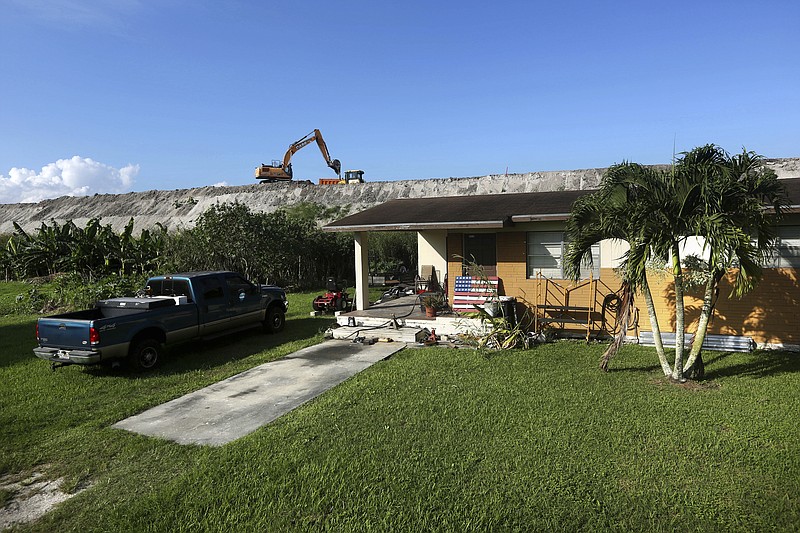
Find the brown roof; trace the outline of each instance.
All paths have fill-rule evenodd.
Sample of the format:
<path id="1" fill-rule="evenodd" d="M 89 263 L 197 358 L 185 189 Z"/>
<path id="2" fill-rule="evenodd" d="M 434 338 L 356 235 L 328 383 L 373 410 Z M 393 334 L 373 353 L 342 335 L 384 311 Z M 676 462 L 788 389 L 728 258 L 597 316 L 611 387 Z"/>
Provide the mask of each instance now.
<path id="1" fill-rule="evenodd" d="M 499 228 L 509 225 L 519 217 L 542 219 L 566 219 L 576 198 L 592 191 L 569 191 L 480 195 L 471 196 L 395 199 L 331 223 L 324 227 L 324 231 L 405 230 L 472 228 Z"/>
<path id="2" fill-rule="evenodd" d="M 595 191 L 583 190 L 579 191 L 535 192 L 449 197 L 395 199 L 327 224 L 323 229 L 330 232 L 407 230 L 485 228 L 502 228 L 517 222 L 552 220 L 567 220 L 573 203 L 578 197 Z M 800 178 L 781 179 L 788 193 L 790 206 L 800 209 Z"/>

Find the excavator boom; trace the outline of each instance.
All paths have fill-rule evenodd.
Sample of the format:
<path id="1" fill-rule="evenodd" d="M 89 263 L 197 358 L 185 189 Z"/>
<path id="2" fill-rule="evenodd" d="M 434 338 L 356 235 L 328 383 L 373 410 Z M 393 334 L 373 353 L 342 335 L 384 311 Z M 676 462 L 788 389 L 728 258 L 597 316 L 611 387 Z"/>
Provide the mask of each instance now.
<path id="1" fill-rule="evenodd" d="M 315 130 L 289 146 L 284 156 L 282 163 L 274 161 L 272 165 L 262 165 L 256 168 L 255 177 L 258 179 L 274 181 L 276 180 L 285 181 L 290 181 L 293 175 L 291 163 L 290 162 L 293 155 L 298 151 L 312 142 L 316 142 L 328 166 L 334 170 L 339 177 L 342 169 L 339 159 L 331 159 L 327 146 L 319 129 Z"/>

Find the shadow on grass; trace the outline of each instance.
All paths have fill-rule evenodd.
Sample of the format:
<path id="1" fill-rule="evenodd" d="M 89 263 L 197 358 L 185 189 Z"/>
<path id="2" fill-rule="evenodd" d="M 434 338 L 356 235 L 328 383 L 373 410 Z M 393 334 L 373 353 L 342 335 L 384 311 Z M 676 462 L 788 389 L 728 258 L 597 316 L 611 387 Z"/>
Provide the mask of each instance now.
<path id="1" fill-rule="evenodd" d="M 742 363 L 726 365 L 716 369 L 716 363 L 732 355 L 729 351 L 706 361 L 706 380 L 724 377 L 741 376 L 759 378 L 768 377 L 786 373 L 795 373 L 800 371 L 800 353 L 784 351 L 767 351 L 763 350 L 744 355 L 748 360 Z M 709 369 L 710 364 L 714 364 L 714 368 Z"/>
<path id="2" fill-rule="evenodd" d="M 0 367 L 11 366 L 22 361 L 34 359 L 33 349 L 36 347 L 35 326 L 35 319 L 14 324 L 5 324 L 0 327 Z"/>
<path id="3" fill-rule="evenodd" d="M 633 365 L 629 366 L 610 366 L 608 372 L 609 373 L 621 373 L 625 372 L 634 373 L 648 373 L 656 371 L 661 369 L 660 365 L 649 365 L 645 366 L 639 365 Z M 612 360 L 612 364 L 619 364 L 619 362 Z M 597 371 L 600 371 L 599 367 Z"/>
<path id="4" fill-rule="evenodd" d="M 703 351 L 703 356 L 706 372 L 703 381 L 708 381 L 718 378 L 736 376 L 746 376 L 760 378 L 786 373 L 792 373 L 800 371 L 800 353 L 784 351 L 759 350 L 749 354 L 743 354 L 739 352 L 729 352 Z M 644 373 L 656 371 L 661 369 L 660 364 L 646 365 L 638 364 L 635 359 L 625 360 L 625 355 L 622 351 L 613 361 L 609 373 L 625 372 L 632 373 Z M 729 362 L 730 357 L 741 360 L 747 359 L 743 362 Z M 652 353 L 655 357 L 655 349 Z"/>
<path id="5" fill-rule="evenodd" d="M 256 328 L 209 340 L 196 340 L 172 347 L 168 352 L 161 367 L 155 372 L 161 374 L 180 373 L 188 371 L 219 366 L 229 362 L 243 359 L 287 343 L 311 338 L 332 325 L 334 321 L 314 318 L 302 318 L 287 321 L 285 329 L 279 333 L 268 334 Z"/>
<path id="6" fill-rule="evenodd" d="M 89 374 L 99 376 L 112 375 L 125 378 L 136 379 L 141 377 L 178 374 L 201 369 L 209 369 L 252 356 L 287 343 L 311 338 L 334 324 L 334 319 L 316 318 L 289 318 L 283 331 L 273 334 L 264 333 L 259 327 L 211 339 L 199 339 L 169 346 L 159 366 L 151 372 L 138 373 L 128 368 L 124 364 L 117 368 L 101 365 L 86 366 L 82 369 Z M 5 325 L 0 328 L 0 366 L 10 366 L 35 357 L 32 351 L 35 346 L 35 340 L 32 322 L 23 324 Z M 19 345 L 25 345 L 25 349 L 13 348 Z M 44 361 L 39 361 L 43 364 L 50 364 Z"/>

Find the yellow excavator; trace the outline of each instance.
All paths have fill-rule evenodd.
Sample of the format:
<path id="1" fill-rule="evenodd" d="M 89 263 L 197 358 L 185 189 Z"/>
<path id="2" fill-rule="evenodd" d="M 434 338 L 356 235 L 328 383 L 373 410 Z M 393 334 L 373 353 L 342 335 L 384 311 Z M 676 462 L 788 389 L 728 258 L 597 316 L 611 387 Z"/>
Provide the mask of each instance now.
<path id="1" fill-rule="evenodd" d="M 293 175 L 290 160 L 294 153 L 316 140 L 316 142 L 328 166 L 335 171 L 337 176 L 341 176 L 341 164 L 339 160 L 331 158 L 324 140 L 319 129 L 315 130 L 294 143 L 290 145 L 284 156 L 283 161 L 273 160 L 271 165 L 267 165 L 263 164 L 256 168 L 255 173 L 255 178 L 260 180 L 275 181 L 291 181 Z"/>

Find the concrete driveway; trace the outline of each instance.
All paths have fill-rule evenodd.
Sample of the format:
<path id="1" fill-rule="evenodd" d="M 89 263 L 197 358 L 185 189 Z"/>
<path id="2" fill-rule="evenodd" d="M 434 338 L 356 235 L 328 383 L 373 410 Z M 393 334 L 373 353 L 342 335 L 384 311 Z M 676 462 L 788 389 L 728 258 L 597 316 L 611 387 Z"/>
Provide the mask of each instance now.
<path id="1" fill-rule="evenodd" d="M 329 340 L 318 345 L 304 349 L 272 362 L 264 364 L 116 423 L 112 427 L 146 435 L 159 437 L 180 443 L 219 446 L 235 440 L 252 432 L 381 360 L 404 348 L 404 343 L 377 343 L 371 346 L 344 341 Z"/>

